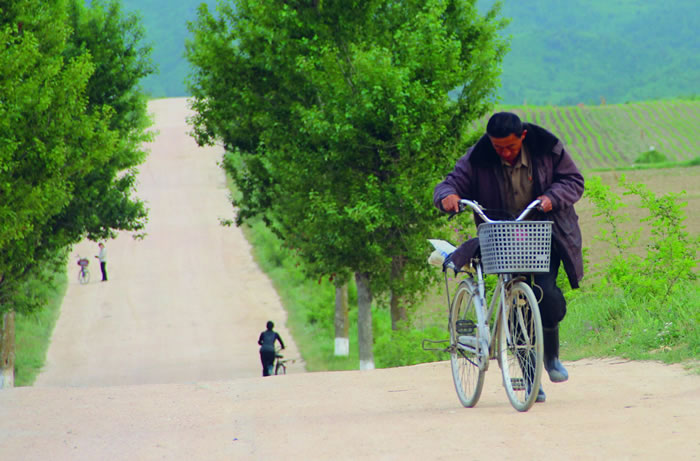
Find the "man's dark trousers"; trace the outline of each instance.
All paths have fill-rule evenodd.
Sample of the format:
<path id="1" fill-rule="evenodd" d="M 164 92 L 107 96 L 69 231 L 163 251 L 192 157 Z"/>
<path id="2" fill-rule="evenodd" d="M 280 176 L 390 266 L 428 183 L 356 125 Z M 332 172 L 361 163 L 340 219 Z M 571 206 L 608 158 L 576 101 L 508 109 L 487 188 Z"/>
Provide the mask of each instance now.
<path id="1" fill-rule="evenodd" d="M 533 287 L 533 291 L 537 299 L 543 298 L 539 302 L 539 306 L 543 327 L 548 329 L 555 328 L 564 317 L 566 313 L 566 301 L 561 290 L 556 284 L 557 277 L 561 261 L 559 254 L 554 247 L 554 242 L 552 242 L 552 251 L 550 261 L 550 272 L 534 274 L 534 280 L 537 287 Z"/>

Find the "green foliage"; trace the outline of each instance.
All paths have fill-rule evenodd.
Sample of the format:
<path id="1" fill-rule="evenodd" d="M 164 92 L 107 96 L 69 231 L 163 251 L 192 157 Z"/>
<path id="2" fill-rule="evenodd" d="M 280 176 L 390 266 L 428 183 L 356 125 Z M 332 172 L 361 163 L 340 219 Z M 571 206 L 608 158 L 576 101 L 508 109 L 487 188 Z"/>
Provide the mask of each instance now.
<path id="1" fill-rule="evenodd" d="M 150 58 L 150 48 L 141 44 L 144 35 L 143 28 L 136 16 L 123 13 L 118 0 L 91 2 L 90 8 L 85 8 L 80 0 L 70 0 L 69 23 L 73 31 L 64 54 L 68 57 L 90 55 L 96 66 L 85 90 L 88 104 L 86 110 L 91 113 L 110 111 L 109 129 L 116 133 L 116 139 L 106 155 L 102 158 L 98 168 L 76 181 L 75 187 L 80 193 L 74 195 L 70 204 L 57 219 L 59 228 L 67 222 L 78 224 L 77 228 L 71 229 L 74 234 L 86 233 L 93 240 L 109 238 L 115 235 L 114 229 L 138 231 L 144 228 L 147 213 L 143 202 L 133 197 L 135 190 L 136 167 L 147 158 L 142 144 L 153 139 L 153 135 L 145 130 L 152 124 L 147 114 L 147 101 L 139 82 L 154 71 Z"/>
<path id="2" fill-rule="evenodd" d="M 644 184 L 627 182 L 623 175 L 620 182 L 627 190 L 626 194 L 633 194 L 641 199 L 641 206 L 649 211 L 649 216 L 643 219 L 651 228 L 651 236 L 647 249 L 647 253 L 642 266 L 636 269 L 641 269 L 644 275 L 635 279 L 640 285 L 647 288 L 646 293 L 658 296 L 664 301 L 672 294 L 679 283 L 696 281 L 697 277 L 694 271 L 697 265 L 697 250 L 700 243 L 700 234 L 693 235 L 686 231 L 683 223 L 685 216 L 683 209 L 686 203 L 679 201 L 686 193 L 667 193 L 657 198 Z"/>
<path id="3" fill-rule="evenodd" d="M 469 1 L 393 3 L 380 0 L 351 4 L 339 0 L 314 4 L 248 0 L 219 6 L 217 18 L 202 4 L 197 21 L 190 26 L 194 39 L 187 45 L 187 57 L 194 66 L 191 81 L 194 136 L 201 145 L 221 140 L 228 151 L 224 164 L 240 193 L 235 203 L 239 210 L 238 223 L 264 213 L 265 221 L 304 262 L 304 269 L 315 276 L 356 272 L 371 273 L 373 292 L 391 291 L 410 306 L 413 294 L 427 282 L 422 253 L 425 238 L 435 226 L 436 211 L 429 206 L 433 186 L 463 149 L 468 123 L 487 112 L 495 88 L 498 64 L 506 48 L 496 33 L 502 25 L 495 10 L 481 17 Z M 461 87 L 454 100 L 449 93 Z"/>
<path id="4" fill-rule="evenodd" d="M 69 203 L 73 192 L 72 175 L 91 167 L 95 157 L 70 155 L 85 147 L 100 151 L 99 144 L 113 142 L 114 138 L 109 131 L 104 131 L 104 119 L 86 114 L 83 92 L 93 68 L 87 56 L 65 62 L 61 56 L 68 33 L 63 21 L 64 15 L 59 2 L 50 2 L 46 8 L 40 8 L 37 1 L 27 0 L 13 3 L 11 9 L 3 11 L 0 33 L 0 98 L 0 131 L 2 139 L 0 146 L 0 258 L 0 309 L 7 303 L 11 293 L 19 293 L 20 282 L 37 261 L 49 256 L 56 248 L 45 243 L 51 236 L 46 230 L 49 220 Z"/>
<path id="5" fill-rule="evenodd" d="M 700 241 L 699 235 L 685 231 L 682 194 L 667 193 L 656 197 L 644 184 L 628 182 L 623 175 L 619 181 L 626 195 L 636 197 L 649 215 L 641 221 L 646 228 L 634 233 L 620 232 L 620 226 L 628 218 L 618 212 L 623 208 L 621 198 L 601 183 L 599 176 L 587 179 L 586 196 L 594 203 L 603 226 L 597 239 L 609 246 L 608 260 L 597 268 L 597 278 L 592 289 L 569 299 L 570 304 L 575 304 L 568 312 L 575 313 L 584 305 L 590 307 L 577 314 L 569 315 L 563 325 L 578 345 L 610 343 L 609 347 L 595 353 L 620 354 L 649 357 L 649 352 L 662 353 L 667 357 L 684 358 L 696 356 L 700 342 L 698 327 L 700 312 L 696 309 L 700 296 L 697 281 L 697 251 Z M 645 254 L 636 254 L 631 251 L 643 231 L 647 237 Z"/>
<path id="6" fill-rule="evenodd" d="M 145 101 L 134 86 L 145 70 L 136 63 L 142 58 L 129 59 L 131 51 L 138 54 L 136 23 L 122 20 L 116 3 L 107 11 L 97 2 L 91 11 L 74 2 L 70 11 L 65 1 L 18 0 L 4 10 L 0 23 L 0 108 L 0 311 L 12 307 L 20 312 L 42 307 L 34 298 L 24 296 L 22 291 L 27 281 L 40 276 L 44 268 L 62 249 L 82 239 L 86 234 L 93 239 L 114 236 L 114 229 L 139 230 L 144 226 L 146 213 L 143 203 L 130 197 L 134 190 L 135 168 L 145 157 L 140 144 L 150 137 L 144 133 L 147 124 Z M 92 33 L 83 38 L 76 30 L 84 27 Z"/>
<path id="7" fill-rule="evenodd" d="M 404 366 L 449 359 L 449 354 L 445 352 L 427 351 L 421 347 L 422 341 L 426 339 L 436 340 L 448 338 L 447 330 L 443 328 L 432 327 L 424 329 L 404 329 L 392 330 L 390 319 L 382 324 L 383 328 L 375 328 L 376 339 L 375 344 L 375 353 L 376 365 L 381 368 Z"/>
<path id="8" fill-rule="evenodd" d="M 141 88 L 141 81 L 155 71 L 151 58 L 151 48 L 143 44 L 145 31 L 137 15 L 123 11 L 119 0 L 93 0 L 88 9 L 81 0 L 69 0 L 69 25 L 72 31 L 64 55 L 70 58 L 88 53 L 95 64 L 95 71 L 91 76 L 85 93 L 92 109 L 108 104 L 115 112 L 110 121 L 110 128 L 118 131 L 121 136 L 120 140 L 133 156 L 143 142 L 151 140 L 151 136 L 142 131 L 152 124 L 147 115 L 147 99 Z M 120 160 L 124 163 L 129 164 L 130 159 Z"/>
<path id="9" fill-rule="evenodd" d="M 609 187 L 602 185 L 599 177 L 594 177 L 587 182 L 586 196 L 593 201 L 598 210 L 593 216 L 601 217 L 607 228 L 602 228 L 598 239 L 609 244 L 612 250 L 602 272 L 602 278 L 600 283 L 612 285 L 639 299 L 658 299 L 662 304 L 672 294 L 679 283 L 695 281 L 696 277 L 694 270 L 697 263 L 697 249 L 700 242 L 698 235 L 690 235 L 683 226 L 684 214 L 682 209 L 685 204 L 679 201 L 683 194 L 670 193 L 657 197 L 643 184 L 627 182 L 624 175 L 620 178 L 620 185 L 626 189 L 625 195 L 635 195 L 641 199 L 641 206 L 647 210 L 649 215 L 641 221 L 649 224 L 650 235 L 646 255 L 638 255 L 628 251 L 638 241 L 642 228 L 635 233 L 620 232 L 620 224 L 628 219 L 625 215 L 620 216 L 616 212 L 623 206 L 620 197 L 610 191 Z"/>
<path id="10" fill-rule="evenodd" d="M 612 286 L 600 289 L 579 291 L 576 297 L 570 300 L 566 320 L 560 324 L 563 354 L 568 359 L 576 359 L 593 356 L 618 356 L 641 360 L 662 360 L 670 363 L 688 360 L 696 360 L 700 351 L 700 311 L 694 307 L 700 304 L 700 290 L 697 283 L 684 282 L 674 294 L 663 302 L 656 298 L 643 299 Z"/>
<path id="11" fill-rule="evenodd" d="M 30 313 L 18 313 L 15 320 L 16 337 L 15 386 L 31 386 L 44 365 L 46 354 L 55 323 L 59 315 L 62 300 L 68 285 L 65 267 L 65 257 L 59 256 L 56 262 L 60 263 L 60 267 L 53 265 L 44 268 L 40 277 L 28 280 L 24 285 L 22 292 L 29 296 L 38 298 L 35 303 L 46 307 Z M 30 303 L 19 301 L 18 305 L 26 306 Z"/>
<path id="12" fill-rule="evenodd" d="M 640 164 L 660 163 L 667 162 L 667 157 L 660 152 L 654 149 L 651 149 L 639 155 L 635 161 L 635 163 Z"/>

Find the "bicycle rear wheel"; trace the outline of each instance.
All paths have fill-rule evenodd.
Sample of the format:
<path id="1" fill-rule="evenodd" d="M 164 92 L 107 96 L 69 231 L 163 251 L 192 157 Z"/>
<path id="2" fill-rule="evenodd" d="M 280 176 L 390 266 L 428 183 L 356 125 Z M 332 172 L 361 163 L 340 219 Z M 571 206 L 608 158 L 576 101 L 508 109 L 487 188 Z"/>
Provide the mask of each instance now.
<path id="1" fill-rule="evenodd" d="M 509 399 L 514 408 L 519 411 L 528 411 L 535 402 L 539 389 L 543 366 L 543 347 L 541 318 L 537 301 L 530 287 L 522 282 L 515 282 L 508 291 L 505 298 L 505 323 L 501 317 L 499 332 L 499 354 L 504 386 Z"/>
<path id="2" fill-rule="evenodd" d="M 282 362 L 278 360 L 275 369 L 275 375 L 282 375 L 286 374 L 286 365 Z"/>
<path id="3" fill-rule="evenodd" d="M 464 407 L 474 407 L 479 399 L 483 388 L 485 371 L 480 366 L 480 360 L 488 360 L 488 357 L 479 357 L 479 335 L 477 310 L 482 308 L 473 283 L 468 280 L 463 280 L 458 287 L 450 311 L 449 325 L 451 350 L 451 367 L 455 388 L 459 399 Z"/>
<path id="4" fill-rule="evenodd" d="M 85 268 L 80 270 L 78 276 L 78 280 L 80 284 L 85 284 L 89 283 L 90 278 L 90 274 L 88 270 Z"/>

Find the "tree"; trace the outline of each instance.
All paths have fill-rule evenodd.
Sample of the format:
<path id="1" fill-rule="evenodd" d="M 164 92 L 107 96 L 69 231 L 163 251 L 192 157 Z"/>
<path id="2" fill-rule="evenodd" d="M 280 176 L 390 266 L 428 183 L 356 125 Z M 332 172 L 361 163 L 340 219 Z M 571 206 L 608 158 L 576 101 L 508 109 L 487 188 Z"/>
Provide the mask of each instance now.
<path id="1" fill-rule="evenodd" d="M 396 328 L 406 319 L 404 307 L 425 284 L 425 239 L 437 222 L 430 198 L 435 181 L 451 167 L 456 152 L 463 148 L 468 123 L 487 113 L 505 47 L 497 33 L 503 25 L 494 9 L 482 17 L 472 1 L 342 2 L 278 2 L 250 0 L 236 2 L 236 8 L 220 3 L 217 19 L 202 5 L 186 55 L 194 67 L 191 85 L 196 115 L 191 121 L 198 144 L 222 141 L 229 154 L 224 164 L 241 194 L 236 201 L 239 223 L 264 212 L 264 219 L 289 246 L 297 249 L 312 273 L 324 275 L 347 271 L 355 273 L 360 303 L 371 303 L 373 293 L 391 293 Z M 359 323 L 371 326 L 371 319 L 362 318 Z M 360 313 L 369 314 L 368 306 L 361 306 Z"/>
<path id="2" fill-rule="evenodd" d="M 14 311 L 27 312 L 41 308 L 41 299 L 24 295 L 26 283 L 43 273 L 43 266 L 54 263 L 66 248 L 85 237 L 102 238 L 113 236 L 116 230 L 138 231 L 145 225 L 146 212 L 143 203 L 132 197 L 136 166 L 146 158 L 139 143 L 148 138 L 145 132 L 145 103 L 129 97 L 135 90 L 133 84 L 115 81 L 120 74 L 134 72 L 127 61 L 113 55 L 96 65 L 89 45 L 76 40 L 77 46 L 68 45 L 75 36 L 68 24 L 67 6 L 65 1 L 19 0 L 3 6 L 0 24 L 0 180 L 0 312 L 4 317 L 0 345 L 15 344 L 12 329 Z M 121 28 L 99 28 L 93 43 L 129 48 L 135 44 L 128 39 L 121 40 L 133 26 Z M 106 82 L 103 100 L 88 94 Z M 5 384 L 11 384 L 9 359 L 2 363 L 6 377 Z M 0 357 L 12 357 L 13 351 L 3 347 Z M 107 20 L 120 22 L 119 16 Z M 95 2 L 95 11 L 101 7 Z"/>

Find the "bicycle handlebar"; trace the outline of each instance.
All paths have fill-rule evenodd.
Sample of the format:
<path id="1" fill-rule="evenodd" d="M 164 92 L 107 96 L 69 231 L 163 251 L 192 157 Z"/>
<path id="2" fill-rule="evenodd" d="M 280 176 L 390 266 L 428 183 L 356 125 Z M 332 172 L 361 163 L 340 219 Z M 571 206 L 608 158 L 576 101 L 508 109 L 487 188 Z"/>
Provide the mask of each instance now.
<path id="1" fill-rule="evenodd" d="M 484 212 L 484 208 L 477 202 L 466 199 L 460 199 L 459 203 L 460 207 L 460 211 L 458 213 L 454 213 L 451 217 L 464 211 L 467 207 L 470 208 L 482 218 L 486 223 L 491 223 L 496 221 L 489 219 Z M 538 208 L 542 200 L 536 199 L 527 206 L 515 220 L 516 221 L 522 221 L 530 214 L 533 209 Z"/>

